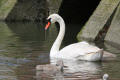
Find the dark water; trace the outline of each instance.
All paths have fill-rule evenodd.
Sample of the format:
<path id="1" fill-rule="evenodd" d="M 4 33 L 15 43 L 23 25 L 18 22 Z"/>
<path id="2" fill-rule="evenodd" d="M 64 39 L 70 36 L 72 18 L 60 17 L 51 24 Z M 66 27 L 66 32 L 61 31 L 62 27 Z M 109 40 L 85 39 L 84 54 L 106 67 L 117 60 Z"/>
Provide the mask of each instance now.
<path id="1" fill-rule="evenodd" d="M 108 73 L 110 76 L 110 80 L 120 80 L 120 75 L 119 77 L 120 71 L 120 48 L 119 50 L 120 45 L 110 42 L 103 43 L 105 44 L 99 46 L 102 47 L 106 50 L 112 52 L 117 55 L 117 59 L 112 61 L 97 62 L 93 62 L 77 61 L 78 62 L 70 61 L 65 61 L 65 66 L 66 64 L 69 65 L 65 67 L 65 69 L 64 73 L 58 74 L 51 76 L 46 75 L 48 74 L 37 75 L 37 73 L 35 70 L 36 65 L 41 64 L 48 64 L 50 63 L 49 56 L 49 51 L 53 42 L 55 39 L 58 33 L 56 27 L 53 27 L 56 25 L 52 25 L 52 27 L 47 31 L 44 30 L 44 28 L 45 24 L 37 23 L 8 23 L 0 22 L 0 80 L 81 80 L 91 80 L 100 79 L 104 73 Z M 65 37 L 67 37 L 64 41 L 62 45 L 62 47 L 70 43 L 75 42 L 77 40 L 72 38 L 75 37 L 75 32 L 71 38 L 69 34 Z M 71 26 L 77 26 L 79 25 L 74 24 L 71 24 Z"/>

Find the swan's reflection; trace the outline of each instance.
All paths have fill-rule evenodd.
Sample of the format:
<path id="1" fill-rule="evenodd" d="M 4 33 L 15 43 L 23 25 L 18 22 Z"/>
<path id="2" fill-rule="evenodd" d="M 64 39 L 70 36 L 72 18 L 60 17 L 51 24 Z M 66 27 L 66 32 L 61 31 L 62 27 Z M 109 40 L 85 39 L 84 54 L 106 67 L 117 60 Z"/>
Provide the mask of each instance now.
<path id="1" fill-rule="evenodd" d="M 42 73 L 41 71 L 37 71 L 36 74 L 36 80 L 64 80 L 64 78 L 63 74 L 58 72 L 59 73 L 54 74 L 54 75 L 49 72 L 50 73 Z"/>
<path id="2" fill-rule="evenodd" d="M 65 71 L 72 73 L 79 72 L 81 72 L 85 73 L 83 72 L 94 73 L 92 74 L 99 72 L 101 69 L 101 63 L 99 62 L 95 62 L 81 61 L 67 60 L 63 59 L 63 62 L 65 67 Z M 51 64 L 56 64 L 56 61 L 59 59 L 54 59 L 56 58 L 50 60 Z"/>
<path id="3" fill-rule="evenodd" d="M 100 78 L 100 74 L 101 70 L 102 66 L 101 68 L 101 63 L 99 62 L 93 62 L 83 61 L 79 61 L 67 60 L 63 59 L 64 65 L 64 73 L 55 73 L 57 74 L 53 75 L 52 79 L 53 78 L 56 80 L 64 80 L 69 79 L 67 80 L 71 79 L 69 80 L 73 79 L 71 80 L 78 79 L 91 79 L 92 77 L 92 79 L 96 78 Z M 56 64 L 56 61 L 60 60 L 55 58 L 54 59 L 50 59 L 51 63 L 52 64 Z M 40 73 L 41 75 L 40 71 L 39 74 L 37 71 L 36 76 L 38 76 L 39 76 L 39 78 L 37 77 L 37 79 L 41 79 L 40 78 Z M 44 76 L 46 76 L 45 74 Z M 49 77 L 50 79 L 50 76 Z"/>
<path id="4" fill-rule="evenodd" d="M 58 72 L 54 74 L 53 75 L 51 70 L 51 72 L 43 73 L 39 71 L 36 71 L 36 79 L 39 80 L 43 79 L 50 80 L 54 80 L 52 79 L 57 80 L 77 80 L 75 79 L 87 80 L 92 79 L 90 80 L 97 79 L 101 78 L 101 74 L 102 68 L 101 62 L 93 62 L 83 61 L 79 61 L 67 60 L 63 59 L 64 67 L 64 71 L 63 73 L 59 72 Z M 53 64 L 57 64 L 56 63 L 59 59 L 54 58 L 53 60 L 53 58 L 49 60 L 52 61 L 49 63 Z"/>

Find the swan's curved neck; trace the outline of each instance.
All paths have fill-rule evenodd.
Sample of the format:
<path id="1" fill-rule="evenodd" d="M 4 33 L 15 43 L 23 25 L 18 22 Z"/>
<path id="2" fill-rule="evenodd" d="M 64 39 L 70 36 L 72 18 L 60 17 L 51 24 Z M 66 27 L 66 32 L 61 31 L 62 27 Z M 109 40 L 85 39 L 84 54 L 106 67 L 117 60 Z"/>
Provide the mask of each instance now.
<path id="1" fill-rule="evenodd" d="M 56 56 L 58 54 L 60 46 L 61 46 L 61 43 L 64 37 L 65 33 L 65 25 L 64 20 L 60 17 L 58 21 L 56 22 L 58 22 L 60 26 L 60 30 L 58 36 L 55 41 L 52 47 L 50 52 L 50 56 Z"/>

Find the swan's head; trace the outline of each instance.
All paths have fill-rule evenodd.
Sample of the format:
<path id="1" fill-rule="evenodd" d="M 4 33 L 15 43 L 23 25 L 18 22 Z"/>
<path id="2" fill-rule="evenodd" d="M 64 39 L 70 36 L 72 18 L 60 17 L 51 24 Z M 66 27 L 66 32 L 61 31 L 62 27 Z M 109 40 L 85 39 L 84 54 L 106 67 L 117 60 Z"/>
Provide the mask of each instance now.
<path id="1" fill-rule="evenodd" d="M 52 14 L 47 18 L 48 22 L 45 28 L 45 30 L 49 28 L 47 27 L 49 27 L 51 23 L 59 22 L 61 18 L 58 14 Z"/>

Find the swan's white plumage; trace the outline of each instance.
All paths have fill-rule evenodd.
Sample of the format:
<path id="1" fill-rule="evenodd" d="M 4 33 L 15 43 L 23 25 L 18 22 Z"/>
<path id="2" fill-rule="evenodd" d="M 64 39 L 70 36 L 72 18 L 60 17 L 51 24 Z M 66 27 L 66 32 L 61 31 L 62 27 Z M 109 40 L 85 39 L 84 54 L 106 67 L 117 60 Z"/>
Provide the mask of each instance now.
<path id="1" fill-rule="evenodd" d="M 79 42 L 79 43 L 75 43 L 65 47 L 59 51 L 60 54 L 65 55 L 65 53 L 67 53 L 66 56 L 68 55 L 68 56 L 75 56 L 76 57 L 80 55 L 85 55 L 91 52 L 96 52 L 100 50 L 99 48 L 88 44 L 84 44 L 85 43 Z M 69 52 L 69 53 L 68 52 Z M 69 54 L 69 55 L 68 54 Z"/>
<path id="2" fill-rule="evenodd" d="M 80 43 L 75 43 L 67 46 L 60 50 L 57 54 L 58 55 L 52 56 L 51 57 L 63 58 L 66 59 L 72 59 L 76 60 L 77 59 L 82 60 L 86 60 L 91 61 L 100 60 L 99 57 L 101 56 L 104 54 L 102 53 L 98 53 L 102 50 L 97 47 L 92 45 L 91 45 L 86 42 L 78 42 Z M 89 58 L 87 59 L 84 57 L 88 57 L 86 56 L 90 57 L 88 55 L 93 55 L 93 57 L 93 59 L 89 59 L 92 57 Z M 96 56 L 95 58 L 94 58 L 94 54 L 98 54 L 97 53 L 101 55 L 96 55 L 98 56 L 98 58 Z M 97 58 L 98 59 L 94 59 L 96 58 Z"/>
<path id="3" fill-rule="evenodd" d="M 96 61 L 101 60 L 103 55 L 103 50 L 102 50 L 99 48 L 95 46 L 91 45 L 84 41 L 82 42 L 72 44 L 65 47 L 59 51 L 60 46 L 62 41 L 64 37 L 65 31 L 65 25 L 64 21 L 61 16 L 60 16 L 57 14 L 53 14 L 51 15 L 47 18 L 51 20 L 51 23 L 58 22 L 60 25 L 60 31 L 57 38 L 54 43 L 51 49 L 50 53 L 50 57 L 61 58 L 69 59 L 80 60 Z"/>

